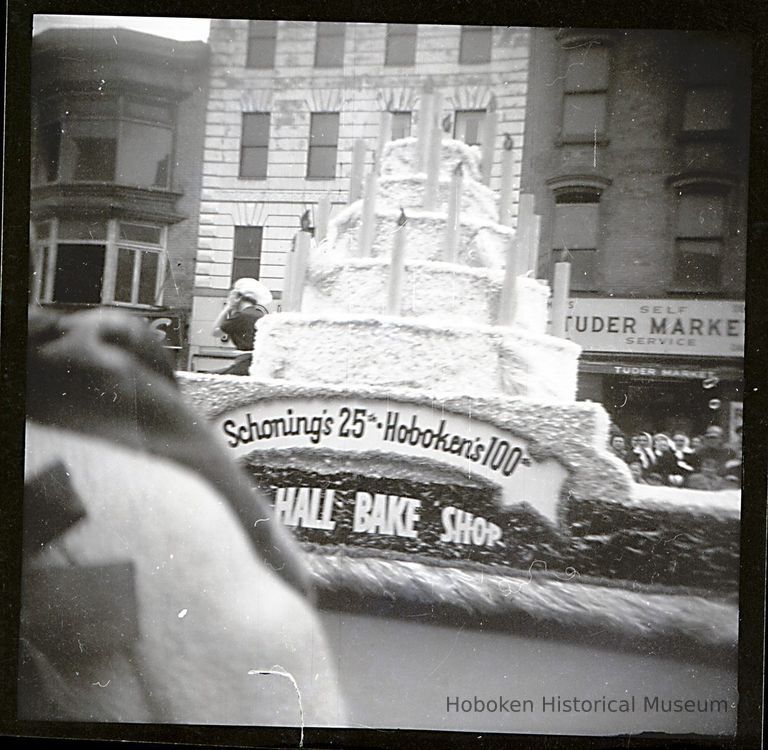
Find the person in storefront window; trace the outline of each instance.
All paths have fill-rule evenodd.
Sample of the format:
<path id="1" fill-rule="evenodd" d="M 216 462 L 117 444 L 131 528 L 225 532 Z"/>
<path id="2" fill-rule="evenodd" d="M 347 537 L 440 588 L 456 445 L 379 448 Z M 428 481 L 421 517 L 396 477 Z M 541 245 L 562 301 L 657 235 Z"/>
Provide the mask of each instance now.
<path id="1" fill-rule="evenodd" d="M 671 442 L 667 435 L 660 433 L 653 436 L 653 446 L 654 462 L 650 472 L 651 475 L 656 475 L 664 485 L 680 487 L 683 486 L 684 480 L 683 472 L 678 465 L 677 459 L 672 448 Z"/>
<path id="2" fill-rule="evenodd" d="M 633 452 L 646 472 L 655 464 L 655 457 L 653 452 L 651 434 L 644 432 L 636 435 L 633 439 Z"/>
<path id="3" fill-rule="evenodd" d="M 220 336 L 225 333 L 239 351 L 247 352 L 237 357 L 232 365 L 218 374 L 248 375 L 252 357 L 257 322 L 268 313 L 267 307 L 272 301 L 272 295 L 263 283 L 253 278 L 240 278 L 235 283 L 227 298 L 226 304 L 214 324 L 214 336 Z"/>
<path id="4" fill-rule="evenodd" d="M 673 435 L 674 452 L 679 466 L 683 472 L 683 476 L 686 477 L 694 473 L 698 470 L 700 462 L 699 458 L 691 447 L 689 438 L 683 433 L 680 432 Z"/>
<path id="5" fill-rule="evenodd" d="M 695 454 L 698 455 L 700 452 L 704 444 L 703 437 L 698 435 L 692 437 L 690 441 L 690 446 Z"/>
<path id="6" fill-rule="evenodd" d="M 610 444 L 611 449 L 616 456 L 623 461 L 627 462 L 631 455 L 627 450 L 625 437 L 621 434 L 615 434 L 611 437 Z"/>
<path id="7" fill-rule="evenodd" d="M 738 489 L 738 484 L 719 475 L 719 471 L 720 467 L 717 459 L 710 457 L 706 457 L 702 459 L 700 471 L 691 475 L 687 481 L 686 486 L 691 489 L 710 491 L 717 491 L 729 489 Z"/>
<path id="8" fill-rule="evenodd" d="M 724 477 L 728 472 L 727 465 L 730 463 L 733 467 L 733 462 L 740 462 L 740 457 L 734 450 L 725 444 L 723 429 L 716 425 L 710 425 L 706 430 L 704 436 L 704 444 L 698 454 L 702 463 L 706 459 L 711 459 L 715 461 L 718 467 L 717 472 L 719 476 Z"/>
<path id="9" fill-rule="evenodd" d="M 636 460 L 632 460 L 628 465 L 633 479 L 635 483 L 642 484 L 649 484 L 648 480 L 644 476 L 643 468 L 641 463 Z"/>

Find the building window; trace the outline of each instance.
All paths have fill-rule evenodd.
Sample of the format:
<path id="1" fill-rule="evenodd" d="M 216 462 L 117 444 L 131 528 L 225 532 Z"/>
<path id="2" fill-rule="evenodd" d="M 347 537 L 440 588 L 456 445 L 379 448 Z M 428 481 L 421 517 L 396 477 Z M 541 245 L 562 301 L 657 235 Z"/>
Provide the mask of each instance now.
<path id="1" fill-rule="evenodd" d="M 117 257 L 117 266 L 113 302 L 140 306 L 158 306 L 160 303 L 164 256 L 162 249 L 162 229 L 157 226 L 123 222 L 119 222 Z"/>
<path id="2" fill-rule="evenodd" d="M 274 67 L 277 31 L 277 21 L 262 21 L 250 20 L 248 24 L 248 36 L 246 62 L 246 68 L 269 69 Z"/>
<path id="3" fill-rule="evenodd" d="M 463 141 L 468 145 L 481 145 L 482 124 L 486 114 L 486 110 L 459 110 L 455 112 L 454 129 L 454 138 Z"/>
<path id="4" fill-rule="evenodd" d="M 35 177 L 37 182 L 101 182 L 148 188 L 168 188 L 170 184 L 173 147 L 174 115 L 170 107 L 164 104 L 130 99 L 125 97 L 103 98 L 80 97 L 67 104 L 67 109 L 42 127 L 38 136 L 39 149 L 38 166 Z"/>
<path id="5" fill-rule="evenodd" d="M 34 257 L 36 266 L 33 273 L 39 281 L 35 290 L 39 302 L 84 305 L 113 304 L 144 308 L 161 306 L 165 262 L 165 229 L 161 226 L 113 220 L 105 221 L 71 220 L 55 219 L 47 223 L 35 225 Z"/>
<path id="6" fill-rule="evenodd" d="M 732 93 L 728 88 L 720 86 L 711 86 L 696 85 L 686 88 L 684 95 L 682 131 L 690 133 L 695 132 L 706 132 L 710 133 L 729 130 L 731 126 L 733 108 Z"/>
<path id="7" fill-rule="evenodd" d="M 462 26 L 461 30 L 459 60 L 460 64 L 475 64 L 488 63 L 491 59 L 492 39 L 493 27 L 477 26 Z"/>
<path id="8" fill-rule="evenodd" d="M 599 233 L 599 192 L 591 189 L 561 191 L 556 195 L 552 262 L 552 273 L 555 262 L 566 261 L 571 262 L 571 290 L 576 291 L 590 292 L 597 291 L 596 266 L 596 257 Z"/>
<path id="9" fill-rule="evenodd" d="M 345 24 L 332 22 L 318 22 L 316 28 L 315 67 L 342 67 L 344 58 Z"/>
<path id="10" fill-rule="evenodd" d="M 408 138 L 411 134 L 411 112 L 392 112 L 392 140 L 395 141 L 399 138 Z"/>
<path id="11" fill-rule="evenodd" d="M 725 235 L 726 193 L 705 188 L 695 189 L 688 188 L 684 191 L 678 191 L 675 249 L 675 270 L 674 275 L 675 289 L 688 291 L 717 292 L 721 287 L 721 267 Z"/>
<path id="12" fill-rule="evenodd" d="M 240 177 L 250 179 L 267 179 L 269 137 L 270 133 L 270 113 L 244 113 L 242 117 L 242 130 L 240 164 Z"/>
<path id="13" fill-rule="evenodd" d="M 232 278 L 233 284 L 237 279 L 245 277 L 258 279 L 260 275 L 260 268 L 263 232 L 263 227 L 245 226 L 235 227 Z"/>
<path id="14" fill-rule="evenodd" d="M 311 113 L 309 148 L 307 168 L 307 178 L 332 179 L 336 177 L 336 170 L 339 118 L 339 113 Z"/>
<path id="15" fill-rule="evenodd" d="M 414 66 L 415 60 L 418 26 L 414 24 L 387 24 L 386 36 L 385 65 L 392 66 Z"/>
<path id="16" fill-rule="evenodd" d="M 562 135 L 564 140 L 585 139 L 591 141 L 605 134 L 607 127 L 607 100 L 609 69 L 609 51 L 607 47 L 594 43 L 564 49 L 564 85 Z"/>

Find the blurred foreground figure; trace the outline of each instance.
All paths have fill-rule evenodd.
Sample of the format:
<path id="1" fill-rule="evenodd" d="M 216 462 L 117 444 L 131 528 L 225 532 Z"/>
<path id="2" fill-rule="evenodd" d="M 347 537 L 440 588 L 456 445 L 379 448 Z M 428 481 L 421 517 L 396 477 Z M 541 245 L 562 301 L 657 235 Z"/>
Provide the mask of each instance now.
<path id="1" fill-rule="evenodd" d="M 271 519 L 270 507 L 251 487 L 209 433 L 207 425 L 183 402 L 163 351 L 142 321 L 103 310 L 58 317 L 33 310 L 30 319 L 24 518 L 24 568 L 18 715 L 26 719 L 203 723 L 299 726 L 343 724 L 343 710 L 329 649 L 312 606 L 302 555 L 286 531 Z"/>

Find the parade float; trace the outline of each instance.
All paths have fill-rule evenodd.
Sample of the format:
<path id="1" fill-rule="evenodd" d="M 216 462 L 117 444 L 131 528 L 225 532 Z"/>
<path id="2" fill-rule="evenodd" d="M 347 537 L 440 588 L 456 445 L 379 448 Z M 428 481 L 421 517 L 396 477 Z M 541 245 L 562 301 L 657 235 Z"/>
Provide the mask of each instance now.
<path id="1" fill-rule="evenodd" d="M 328 220 L 328 202 L 321 203 L 313 232 L 299 232 L 288 261 L 281 311 L 259 321 L 249 377 L 182 374 L 185 398 L 208 417 L 215 433 L 305 549 L 348 705 L 350 726 L 517 732 L 611 733 L 648 731 L 730 733 L 735 730 L 739 508 L 739 492 L 710 493 L 633 484 L 627 467 L 607 450 L 609 419 L 601 404 L 576 401 L 578 347 L 564 337 L 569 264 L 556 264 L 553 289 L 535 277 L 538 222 L 524 196 L 512 217 L 512 151 L 505 148 L 501 196 L 487 187 L 489 154 L 448 138 L 437 126 L 435 95 L 425 96 L 418 137 L 387 142 L 385 126 L 370 174 L 354 176 L 349 206 Z M 490 113 L 484 142 L 494 143 L 495 113 Z M 493 708 L 504 697 L 518 708 Z"/>

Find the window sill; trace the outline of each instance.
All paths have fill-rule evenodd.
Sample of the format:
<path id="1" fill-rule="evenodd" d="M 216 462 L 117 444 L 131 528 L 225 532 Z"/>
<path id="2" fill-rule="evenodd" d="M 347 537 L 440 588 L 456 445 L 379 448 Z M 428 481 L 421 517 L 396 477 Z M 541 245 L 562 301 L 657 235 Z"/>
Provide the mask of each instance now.
<path id="1" fill-rule="evenodd" d="M 560 147 L 572 145 L 607 146 L 610 144 L 610 139 L 605 135 L 598 134 L 596 138 L 594 134 L 572 135 L 556 137 L 554 142 L 555 146 Z"/>
<path id="2" fill-rule="evenodd" d="M 307 175 L 304 180 L 311 181 L 331 181 L 337 179 L 337 175 L 329 176 L 311 176 Z"/>

